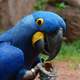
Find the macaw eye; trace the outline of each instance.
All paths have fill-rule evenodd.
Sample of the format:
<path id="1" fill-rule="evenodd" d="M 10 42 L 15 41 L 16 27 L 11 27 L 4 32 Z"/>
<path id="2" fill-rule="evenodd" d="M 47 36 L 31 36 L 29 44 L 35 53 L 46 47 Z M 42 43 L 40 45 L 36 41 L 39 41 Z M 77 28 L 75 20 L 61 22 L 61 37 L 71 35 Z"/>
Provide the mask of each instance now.
<path id="1" fill-rule="evenodd" d="M 43 18 L 39 18 L 36 20 L 36 24 L 39 26 L 41 26 L 44 22 Z"/>

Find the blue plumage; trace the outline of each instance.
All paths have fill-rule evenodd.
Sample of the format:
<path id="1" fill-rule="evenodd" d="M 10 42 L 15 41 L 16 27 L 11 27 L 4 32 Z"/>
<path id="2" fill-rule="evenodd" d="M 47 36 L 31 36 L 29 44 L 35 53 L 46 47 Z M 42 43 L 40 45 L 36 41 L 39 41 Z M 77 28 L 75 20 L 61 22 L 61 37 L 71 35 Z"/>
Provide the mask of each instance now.
<path id="1" fill-rule="evenodd" d="M 9 77 L 10 79 L 13 75 L 14 74 L 18 73 L 19 70 L 22 69 L 24 62 L 24 55 L 22 51 L 20 49 L 10 45 L 11 44 L 4 42 L 6 43 L 1 43 L 0 46 L 0 80 L 9 80 Z"/>
<path id="2" fill-rule="evenodd" d="M 13 28 L 7 31 L 1 35 L 0 36 L 0 80 L 8 80 L 14 75 L 18 75 L 18 72 L 22 69 L 20 68 L 24 67 L 28 69 L 30 68 L 31 65 L 32 67 L 32 63 L 35 63 L 37 59 L 36 58 L 38 57 L 38 53 L 33 49 L 32 44 L 32 37 L 34 34 L 35 33 L 38 31 L 44 32 L 45 33 L 54 32 L 60 28 L 61 27 L 65 30 L 66 30 L 66 26 L 64 21 L 61 17 L 54 13 L 46 11 L 39 11 L 37 12 L 36 12 L 30 15 L 26 16 L 22 19 L 19 21 L 18 22 Z M 39 18 L 43 18 L 44 20 L 44 24 L 42 26 L 38 26 L 35 21 L 37 21 L 35 20 Z"/>

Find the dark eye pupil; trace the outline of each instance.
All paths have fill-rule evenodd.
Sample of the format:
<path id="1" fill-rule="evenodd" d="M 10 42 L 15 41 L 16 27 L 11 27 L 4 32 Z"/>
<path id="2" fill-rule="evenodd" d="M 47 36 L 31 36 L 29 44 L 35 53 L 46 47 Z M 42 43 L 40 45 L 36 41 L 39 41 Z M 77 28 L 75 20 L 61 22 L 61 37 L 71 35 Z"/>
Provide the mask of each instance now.
<path id="1" fill-rule="evenodd" d="M 39 19 L 38 24 L 41 25 L 41 20 L 40 21 Z"/>

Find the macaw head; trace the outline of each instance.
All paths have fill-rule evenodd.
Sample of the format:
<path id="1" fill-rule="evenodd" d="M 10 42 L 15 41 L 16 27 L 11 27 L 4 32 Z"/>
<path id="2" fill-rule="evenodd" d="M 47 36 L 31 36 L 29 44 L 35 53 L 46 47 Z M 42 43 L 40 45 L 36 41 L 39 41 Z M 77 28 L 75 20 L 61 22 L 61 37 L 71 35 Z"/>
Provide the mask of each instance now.
<path id="1" fill-rule="evenodd" d="M 35 47 L 38 48 L 36 50 L 42 51 L 42 53 L 48 54 L 50 57 L 50 59 L 54 58 L 56 56 L 60 49 L 63 36 L 63 32 L 67 31 L 66 30 L 66 25 L 64 21 L 60 16 L 55 13 L 46 11 L 40 11 L 36 12 L 32 14 L 34 19 L 35 19 L 35 24 L 36 26 L 38 31 L 33 35 L 32 40 L 33 46 L 35 43 Z M 55 33 L 55 37 L 54 35 Z"/>
<path id="2" fill-rule="evenodd" d="M 64 21 L 60 16 L 55 13 L 47 11 L 39 11 L 37 12 L 36 12 L 32 14 L 34 19 L 35 19 L 36 27 L 37 27 L 39 31 L 44 31 L 42 32 L 48 33 L 53 32 L 53 33 L 61 28 L 65 31 L 66 29 L 66 25 Z"/>

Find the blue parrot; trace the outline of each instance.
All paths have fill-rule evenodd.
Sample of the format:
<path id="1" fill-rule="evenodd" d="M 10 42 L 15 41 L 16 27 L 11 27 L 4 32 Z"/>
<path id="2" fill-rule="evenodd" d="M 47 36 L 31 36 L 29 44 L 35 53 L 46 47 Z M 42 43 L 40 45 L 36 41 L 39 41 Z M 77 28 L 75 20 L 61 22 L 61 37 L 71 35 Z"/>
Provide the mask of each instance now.
<path id="1" fill-rule="evenodd" d="M 41 45 L 45 42 L 45 35 L 47 35 L 51 36 L 53 34 L 57 33 L 60 28 L 62 28 L 65 33 L 66 29 L 66 25 L 64 21 L 60 16 L 55 13 L 47 11 L 39 11 L 35 12 L 29 15 L 24 17 L 19 21 L 17 23 L 14 27 L 5 32 L 0 35 L 0 80 L 20 80 L 19 77 L 21 77 L 25 72 L 25 71 L 29 70 L 40 61 L 38 57 L 40 52 L 41 51 L 44 46 L 45 45 Z M 41 46 L 42 48 L 38 48 Z"/>

